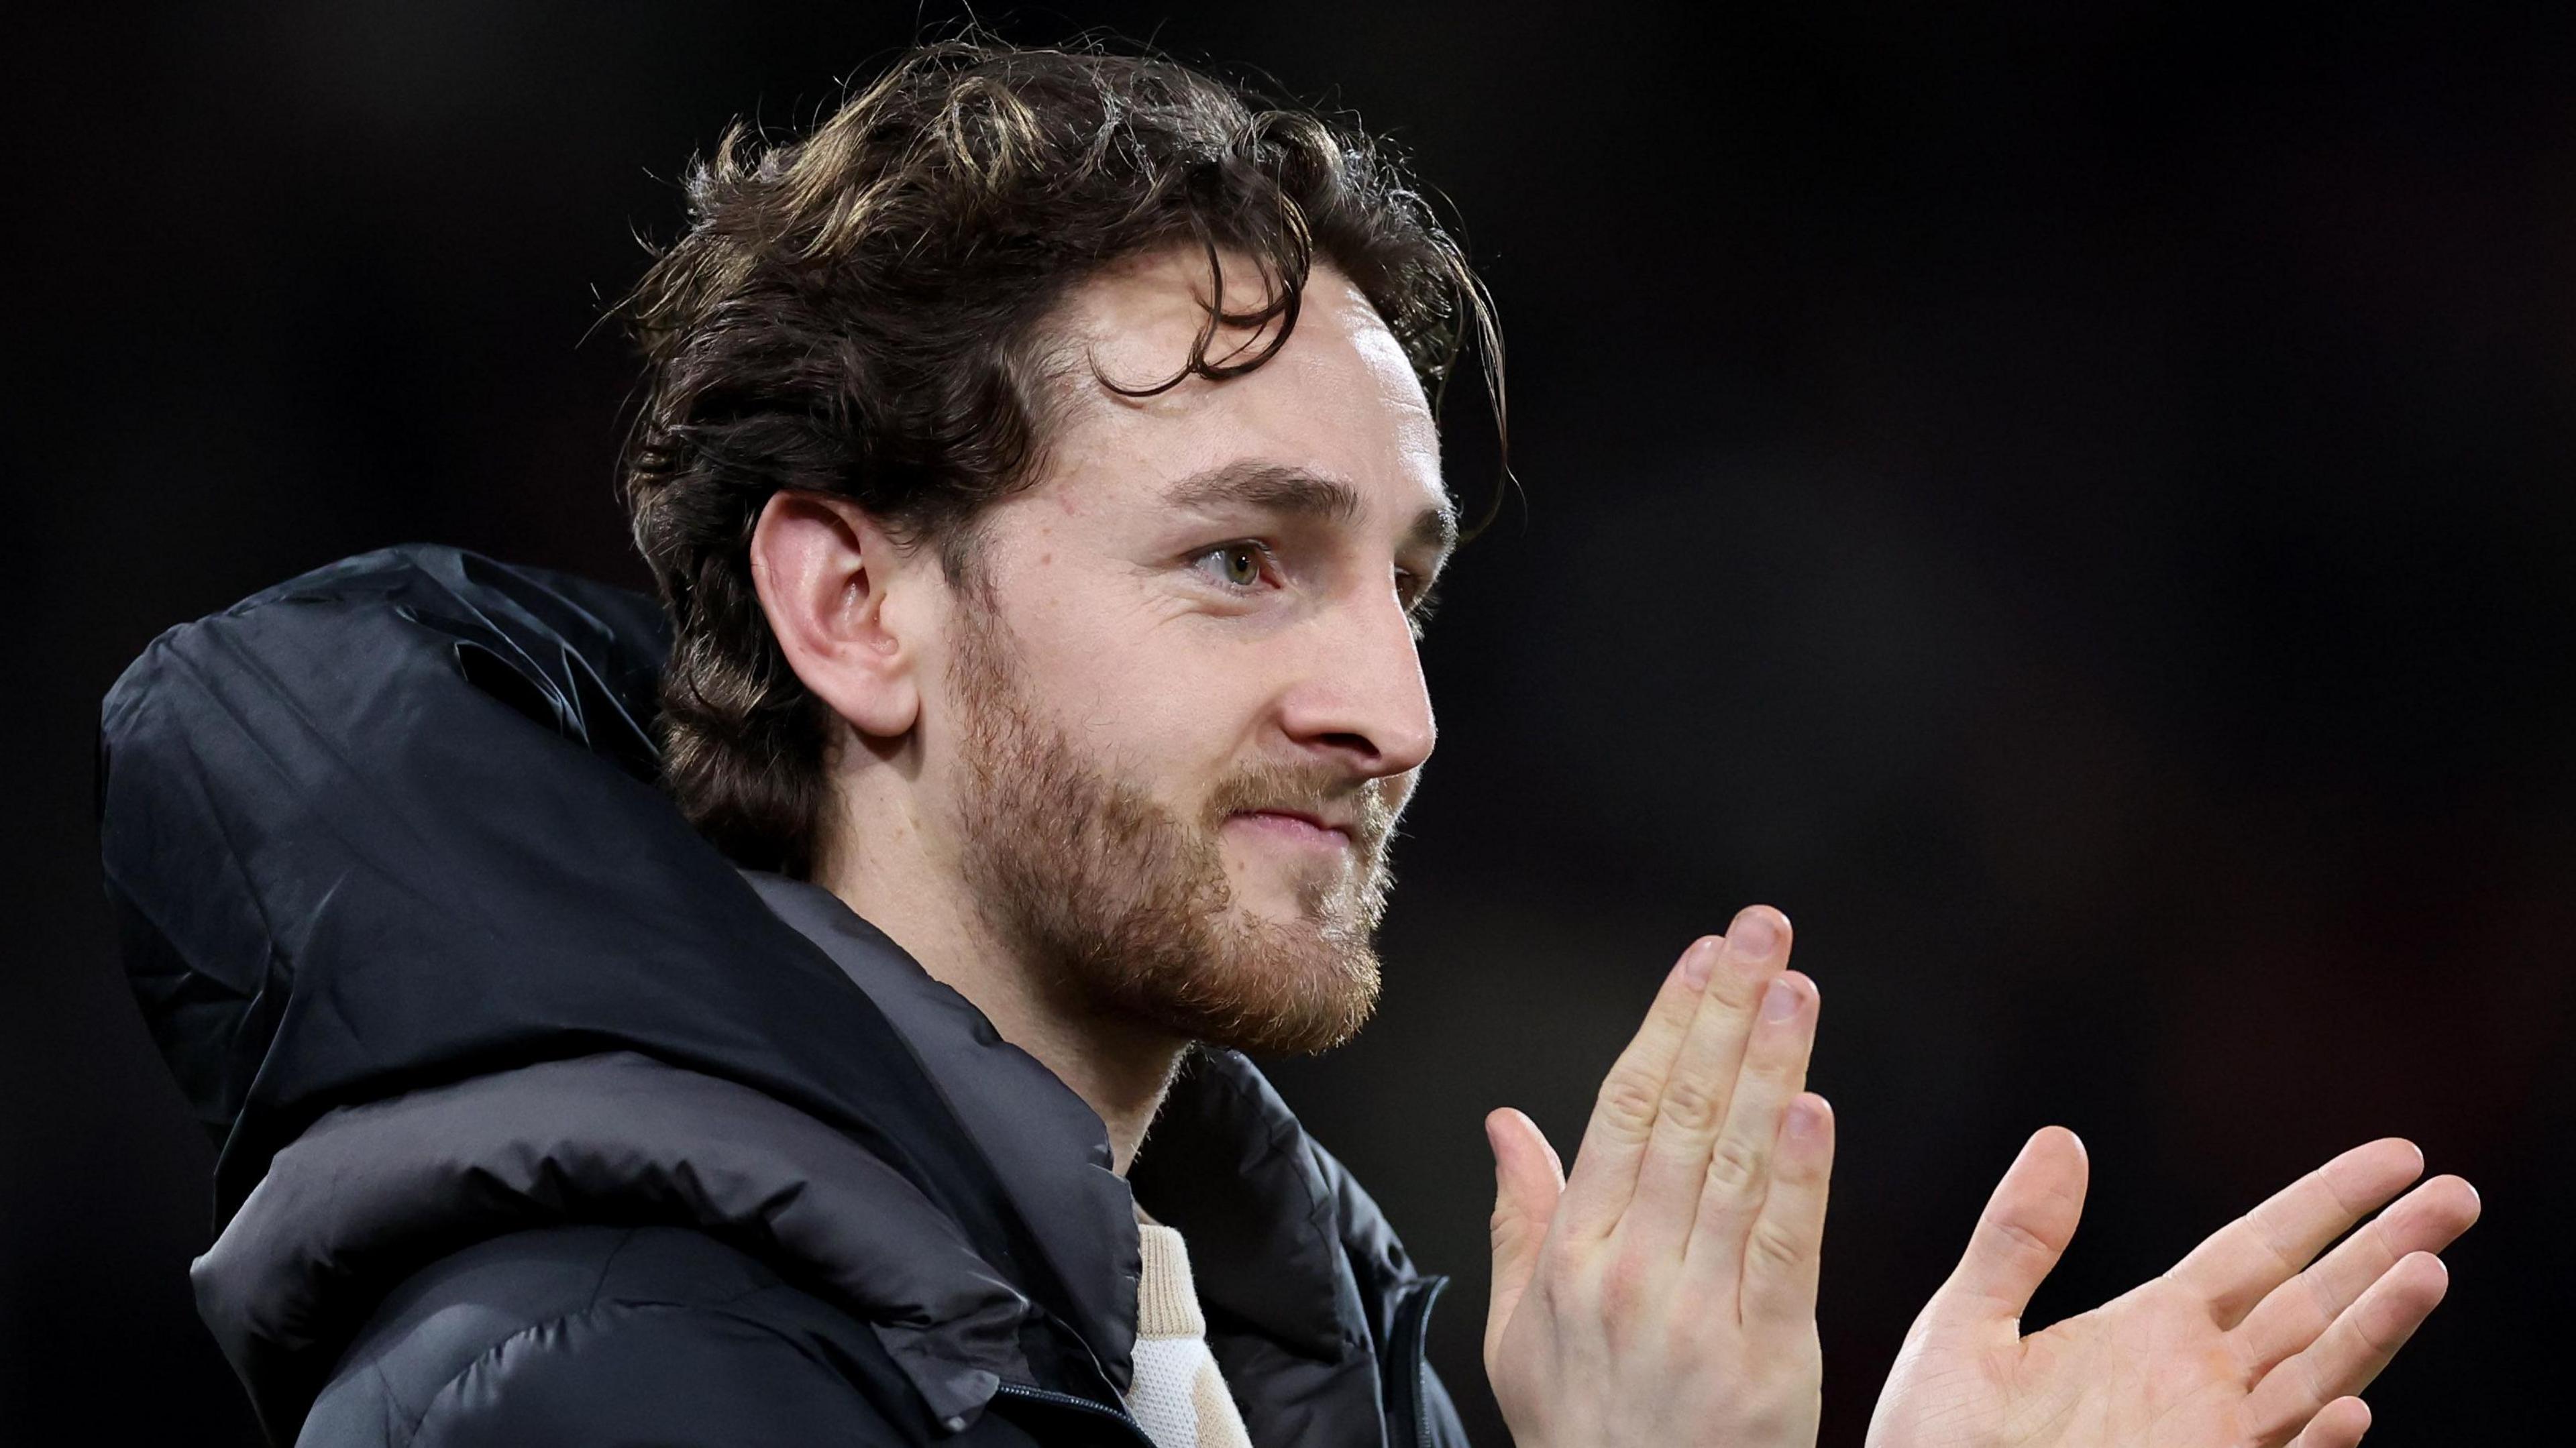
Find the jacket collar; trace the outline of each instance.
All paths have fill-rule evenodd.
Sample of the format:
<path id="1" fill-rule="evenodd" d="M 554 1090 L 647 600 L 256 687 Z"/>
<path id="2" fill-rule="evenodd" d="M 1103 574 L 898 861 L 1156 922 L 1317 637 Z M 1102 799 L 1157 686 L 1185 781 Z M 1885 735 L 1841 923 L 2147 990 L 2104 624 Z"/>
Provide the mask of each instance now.
<path id="1" fill-rule="evenodd" d="M 1114 1174 L 1104 1125 L 1085 1102 L 1033 1056 L 1003 1040 L 983 1013 L 824 888 L 762 872 L 744 873 L 773 912 L 826 953 L 887 1017 L 987 1161 L 1079 1317 L 1076 1325 L 1121 1393 L 1129 1386 L 1140 1262 L 1135 1205 L 1182 1232 L 1190 1244 L 1195 1282 L 1212 1321 L 1231 1319 L 1303 1356 L 1333 1361 L 1367 1349 L 1367 1317 L 1343 1255 L 1336 1198 L 1297 1120 L 1251 1062 L 1235 1051 L 1198 1051 L 1170 1090 L 1127 1181 Z"/>

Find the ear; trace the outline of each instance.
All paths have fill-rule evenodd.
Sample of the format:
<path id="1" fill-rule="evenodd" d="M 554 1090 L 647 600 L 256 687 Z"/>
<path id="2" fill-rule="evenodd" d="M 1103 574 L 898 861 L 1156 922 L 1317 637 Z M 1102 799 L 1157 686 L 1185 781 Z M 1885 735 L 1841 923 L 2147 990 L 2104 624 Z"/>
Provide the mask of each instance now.
<path id="1" fill-rule="evenodd" d="M 771 496 L 756 524 L 748 552 L 760 604 L 793 672 L 808 689 L 861 734 L 888 740 L 907 734 L 917 721 L 921 701 L 915 671 L 917 644 L 904 638 L 887 606 L 889 592 L 907 582 L 909 560 L 882 526 L 852 502 L 820 494 L 783 490 Z"/>

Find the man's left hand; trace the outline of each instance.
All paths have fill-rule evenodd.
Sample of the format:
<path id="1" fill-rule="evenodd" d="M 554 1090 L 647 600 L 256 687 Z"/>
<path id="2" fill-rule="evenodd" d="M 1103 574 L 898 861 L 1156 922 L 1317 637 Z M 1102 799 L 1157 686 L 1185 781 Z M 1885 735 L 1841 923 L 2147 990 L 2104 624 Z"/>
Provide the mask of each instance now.
<path id="1" fill-rule="evenodd" d="M 2316 1253 L 2422 1173 L 2422 1155 L 2407 1141 L 2386 1138 L 2345 1152 L 2211 1237 L 2165 1274 L 2096 1309 L 2024 1338 L 2018 1322 L 2032 1294 L 2067 1246 L 2079 1218 L 2088 1174 L 2084 1150 L 2072 1133 L 2053 1126 L 2033 1136 L 1995 1190 L 1959 1266 L 1911 1327 L 1873 1417 L 1867 1448 L 2351 1448 L 2371 1421 L 2359 1393 L 2440 1301 L 2448 1279 L 2437 1253 L 2476 1220 L 2479 1198 L 2466 1181 L 2448 1175 L 2423 1184 L 2312 1266 Z"/>

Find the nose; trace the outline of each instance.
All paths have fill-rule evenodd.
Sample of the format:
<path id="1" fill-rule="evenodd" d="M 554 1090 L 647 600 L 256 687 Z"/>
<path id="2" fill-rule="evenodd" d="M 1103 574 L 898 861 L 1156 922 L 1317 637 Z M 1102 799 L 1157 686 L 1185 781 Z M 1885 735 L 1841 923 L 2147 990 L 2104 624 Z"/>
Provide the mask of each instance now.
<path id="1" fill-rule="evenodd" d="M 1293 740 L 1307 751 L 1333 755 L 1344 768 L 1369 778 L 1403 774 L 1424 764 L 1436 743 L 1436 725 L 1410 622 L 1391 593 L 1329 612 L 1310 623 L 1313 646 L 1301 660 L 1300 675 L 1281 699 L 1282 725 Z"/>

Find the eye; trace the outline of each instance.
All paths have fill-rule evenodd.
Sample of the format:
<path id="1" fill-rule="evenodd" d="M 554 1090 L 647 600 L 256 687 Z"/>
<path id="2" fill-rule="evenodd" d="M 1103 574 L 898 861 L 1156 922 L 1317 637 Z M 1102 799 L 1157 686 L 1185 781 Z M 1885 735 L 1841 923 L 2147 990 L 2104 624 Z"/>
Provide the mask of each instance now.
<path id="1" fill-rule="evenodd" d="M 1233 588 L 1247 590 L 1258 586 L 1263 579 L 1269 550 L 1259 542 L 1245 540 L 1224 544 L 1206 550 L 1194 558 L 1193 563 L 1211 578 Z"/>
<path id="2" fill-rule="evenodd" d="M 1436 588 L 1421 576 L 1409 571 L 1399 570 L 1397 574 L 1397 595 L 1406 614 L 1418 624 L 1428 619 L 1437 606 L 1438 598 Z"/>
<path id="3" fill-rule="evenodd" d="M 1439 602 L 1436 590 L 1430 587 L 1417 584 L 1408 578 L 1405 614 L 1412 637 L 1418 642 L 1424 637 L 1424 631 Z"/>

